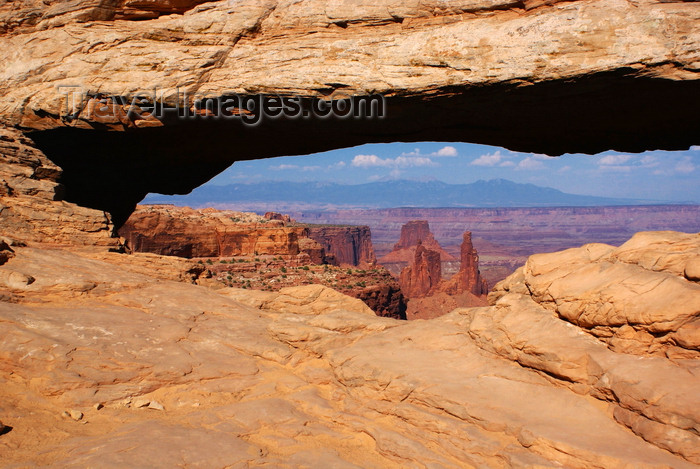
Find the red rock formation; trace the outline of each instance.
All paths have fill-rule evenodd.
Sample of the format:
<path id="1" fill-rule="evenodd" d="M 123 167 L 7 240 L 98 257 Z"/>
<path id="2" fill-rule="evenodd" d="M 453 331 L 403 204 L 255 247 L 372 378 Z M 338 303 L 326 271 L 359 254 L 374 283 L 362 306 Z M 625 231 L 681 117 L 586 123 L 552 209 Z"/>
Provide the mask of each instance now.
<path id="1" fill-rule="evenodd" d="M 399 279 L 399 283 L 404 294 L 410 298 L 418 298 L 427 296 L 439 285 L 441 278 L 441 266 L 440 253 L 429 249 L 422 245 L 421 241 L 418 241 L 415 251 L 413 263 L 402 270 Z"/>
<path id="2" fill-rule="evenodd" d="M 442 292 L 438 292 L 426 297 L 418 298 L 411 298 L 408 303 L 406 314 L 408 320 L 437 318 L 451 312 L 456 308 L 471 307 L 479 307 L 488 305 L 488 299 L 484 296 L 476 296 L 468 292 L 464 292 L 456 295 L 452 295 Z"/>
<path id="3" fill-rule="evenodd" d="M 278 221 L 268 221 L 256 215 L 210 209 L 196 210 L 171 206 L 143 206 L 138 208 L 119 231 L 120 236 L 124 237 L 129 248 L 136 252 L 150 252 L 163 255 L 171 255 L 188 258 L 195 257 L 221 257 L 267 255 L 282 255 L 297 256 L 301 251 L 298 241 L 306 236 L 306 229 L 302 227 L 289 227 Z M 318 246 L 307 246 L 310 251 L 310 257 L 318 257 L 314 250 L 318 250 Z"/>
<path id="4" fill-rule="evenodd" d="M 320 243 L 325 249 L 326 255 L 335 257 L 335 262 L 328 261 L 337 265 L 346 265 L 366 267 L 372 266 L 377 263 L 371 239 L 371 232 L 368 226 L 321 226 L 307 225 L 308 233 L 308 237 Z"/>
<path id="5" fill-rule="evenodd" d="M 700 205 L 651 205 L 646 206 L 481 208 L 397 208 L 391 209 L 319 211 L 294 211 L 289 214 L 301 222 L 308 220 L 316 223 L 339 224 L 366 224 L 372 229 L 372 238 L 379 264 L 398 274 L 402 268 L 386 263 L 384 256 L 392 251 L 400 227 L 409 220 L 419 218 L 428 219 L 431 231 L 445 249 L 457 257 L 465 226 L 472 232 L 472 240 L 480 255 L 480 272 L 490 285 L 494 285 L 506 277 L 525 262 L 528 256 L 538 252 L 552 252 L 593 242 L 602 242 L 619 246 L 638 231 L 653 230 L 672 230 L 684 232 L 697 232 L 700 228 Z M 443 255 L 443 276 L 449 270 Z M 412 255 L 404 262 L 411 263 Z"/>
<path id="6" fill-rule="evenodd" d="M 445 282 L 441 285 L 440 290 L 451 295 L 456 295 L 464 292 L 468 292 L 478 296 L 485 295 L 489 292 L 487 283 L 481 276 L 479 270 L 479 257 L 477 252 L 472 243 L 470 230 L 463 233 L 463 241 L 461 247 L 461 258 L 460 269 L 450 280 Z"/>
<path id="7" fill-rule="evenodd" d="M 319 265 L 327 263 L 326 261 L 327 257 L 325 253 L 325 250 L 321 244 L 310 238 L 303 237 L 298 239 L 298 244 L 300 252 L 308 256 L 308 263 L 313 264 Z"/>
<path id="8" fill-rule="evenodd" d="M 288 223 L 295 221 L 291 219 L 289 215 L 283 214 L 281 214 L 277 212 L 266 212 L 263 217 L 268 220 L 278 220 L 287 223 Z"/>
<path id="9" fill-rule="evenodd" d="M 430 230 L 428 221 L 424 220 L 416 220 L 408 222 L 401 227 L 401 234 L 398 242 L 394 245 L 393 250 L 378 261 L 380 264 L 401 263 L 412 263 L 415 249 L 419 241 L 427 249 L 439 252 L 442 260 L 447 261 L 456 260 L 453 256 L 445 251 L 436 240 Z"/>
<path id="10" fill-rule="evenodd" d="M 346 292 L 346 294 L 360 299 L 375 312 L 378 316 L 406 320 L 407 303 L 401 289 L 394 279 L 387 275 L 387 282 L 380 285 L 376 285 L 368 286 L 362 290 Z"/>
<path id="11" fill-rule="evenodd" d="M 437 244 L 430 230 L 428 221 L 424 220 L 413 220 L 415 221 L 410 221 L 402 226 L 399 241 L 394 246 L 394 250 L 413 247 L 422 242 L 427 249 L 433 249 Z"/>
<path id="12" fill-rule="evenodd" d="M 410 298 L 407 309 L 407 319 L 425 319 L 438 317 L 447 313 L 458 307 L 483 306 L 487 304 L 485 296 L 488 292 L 487 282 L 481 278 L 478 268 L 478 255 L 471 242 L 471 232 L 467 231 L 463 235 L 463 242 L 461 248 L 461 260 L 460 269 L 453 277 L 446 281 L 441 279 L 441 262 L 439 253 L 425 248 L 419 240 L 412 264 L 401 271 L 399 281 L 403 294 Z"/>

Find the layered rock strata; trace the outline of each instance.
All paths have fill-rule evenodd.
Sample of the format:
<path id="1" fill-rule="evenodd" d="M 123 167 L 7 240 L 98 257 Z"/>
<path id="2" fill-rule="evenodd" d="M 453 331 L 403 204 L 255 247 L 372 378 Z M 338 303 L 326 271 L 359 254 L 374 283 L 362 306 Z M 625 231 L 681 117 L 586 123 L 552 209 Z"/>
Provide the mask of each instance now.
<path id="1" fill-rule="evenodd" d="M 393 247 L 392 251 L 382 257 L 377 261 L 381 264 L 409 264 L 413 262 L 415 257 L 415 251 L 418 244 L 421 244 L 424 248 L 438 253 L 442 261 L 452 261 L 456 259 L 444 250 L 437 241 L 430 230 L 428 221 L 424 220 L 413 220 L 402 225 L 399 240 Z"/>
<path id="2" fill-rule="evenodd" d="M 697 2 L 597 0 L 539 1 L 464 0 L 448 3 L 398 3 L 391 1 L 340 3 L 243 0 L 201 3 L 197 0 L 56 2 L 31 0 L 0 5 L 0 62 L 5 64 L 0 86 L 5 92 L 0 107 L 0 124 L 29 133 L 36 148 L 62 169 L 63 200 L 106 213 L 119 228 L 147 193 L 187 193 L 237 160 L 310 153 L 371 142 L 406 141 L 469 141 L 552 155 L 609 150 L 685 149 L 700 142 L 694 111 L 698 106 L 700 34 L 695 26 L 700 18 Z M 368 118 L 326 118 L 311 111 L 344 99 L 356 99 L 353 111 Z M 45 212 L 58 219 L 57 206 L 37 201 L 48 210 L 17 209 L 13 224 L 41 225 Z M 288 118 L 275 119 L 260 112 L 280 98 L 295 99 Z M 431 115 L 430 125 L 415 117 Z M 258 124 L 246 125 L 242 116 Z"/>
<path id="3" fill-rule="evenodd" d="M 365 268 L 373 266 L 377 263 L 372 242 L 370 229 L 366 226 L 326 226 L 308 225 L 308 237 L 316 241 L 323 246 L 327 255 L 334 257 L 336 265 L 344 265 L 357 266 Z"/>
<path id="4" fill-rule="evenodd" d="M 0 267 L 0 281 L 13 300 L 0 302 L 0 414 L 7 429 L 0 433 L 0 456 L 6 464 L 72 467 L 177 466 L 367 467 L 374 468 L 423 466 L 450 467 L 696 467 L 700 460 L 697 430 L 700 420 L 698 346 L 689 332 L 698 317 L 699 284 L 684 276 L 696 260 L 700 236 L 668 232 L 641 234 L 620 248 L 597 245 L 529 258 L 528 265 L 495 289 L 488 307 L 460 309 L 432 321 L 406 322 L 376 317 L 364 304 L 318 285 L 269 293 L 230 288 L 216 291 L 182 282 L 160 279 L 130 269 L 132 256 L 110 253 L 89 256 L 78 251 L 11 246 L 15 255 Z M 625 325 L 655 338 L 631 337 L 638 346 L 618 348 L 613 338 Z M 587 282 L 573 281 L 585 271 Z"/>
<path id="5" fill-rule="evenodd" d="M 414 261 L 410 266 L 404 268 L 401 272 L 399 283 L 406 296 L 410 298 L 407 309 L 407 319 L 425 319 L 438 317 L 451 311 L 458 307 L 472 307 L 485 305 L 488 286 L 485 280 L 480 275 L 478 254 L 471 241 L 471 232 L 467 231 L 463 235 L 463 241 L 461 247 L 461 260 L 459 270 L 448 280 L 441 279 L 440 256 L 438 252 L 424 249 L 419 243 Z"/>
<path id="6" fill-rule="evenodd" d="M 113 225 L 109 214 L 103 211 L 90 209 L 64 201 L 64 188 L 59 182 L 63 171 L 52 162 L 25 136 L 19 131 L 0 125 L 0 235 L 12 236 L 15 240 L 70 245 L 91 245 L 117 249 L 119 242 L 113 236 Z"/>
<path id="7" fill-rule="evenodd" d="M 201 259 L 199 265 L 210 272 L 220 284 L 256 290 L 278 290 L 283 287 L 318 284 L 335 288 L 353 297 L 361 299 L 379 316 L 406 320 L 406 301 L 397 281 L 382 268 L 375 266 L 370 232 L 367 227 L 330 227 L 298 225 L 287 216 L 269 212 L 262 217 L 252 213 L 203 209 L 199 210 L 165 205 L 139 206 L 119 232 L 130 251 L 188 258 L 206 258 L 206 265 Z M 370 269 L 347 269 L 348 264 Z M 328 268 L 344 263 L 344 268 Z M 312 239 L 312 234 L 324 244 Z M 338 262 L 339 258 L 349 262 Z"/>
<path id="8" fill-rule="evenodd" d="M 277 220 L 268 220 L 255 214 L 209 209 L 194 210 L 186 207 L 164 206 L 141 206 L 127 221 L 118 232 L 126 241 L 127 246 L 134 252 L 146 252 L 190 258 L 195 257 L 219 257 L 273 255 L 297 256 L 306 248 L 310 256 L 322 262 L 324 255 L 322 248 L 311 240 L 300 244 L 300 240 L 307 237 L 308 231 L 301 227 L 290 227 Z"/>
<path id="9" fill-rule="evenodd" d="M 463 240 L 460 249 L 460 267 L 458 272 L 451 278 L 443 283 L 440 287 L 440 291 L 453 295 L 468 292 L 476 296 L 486 295 L 489 291 L 487 283 L 481 276 L 479 269 L 479 257 L 477 252 L 472 243 L 472 235 L 470 231 L 466 231 L 463 235 Z"/>
<path id="10" fill-rule="evenodd" d="M 426 296 L 437 288 L 441 280 L 441 260 L 439 252 L 424 247 L 419 239 L 417 246 L 414 247 L 414 258 L 412 264 L 403 269 L 399 277 L 399 283 L 404 294 L 410 298 L 418 298 Z"/>

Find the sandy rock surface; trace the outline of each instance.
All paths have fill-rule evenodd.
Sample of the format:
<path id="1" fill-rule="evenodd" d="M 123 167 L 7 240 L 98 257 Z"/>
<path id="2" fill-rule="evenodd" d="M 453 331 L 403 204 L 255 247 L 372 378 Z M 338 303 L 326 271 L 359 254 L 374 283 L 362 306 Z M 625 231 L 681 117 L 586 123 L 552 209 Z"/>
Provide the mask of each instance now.
<path id="1" fill-rule="evenodd" d="M 277 293 L 225 289 L 214 291 L 198 285 L 146 275 L 134 256 L 12 246 L 15 255 L 0 267 L 5 294 L 0 302 L 0 418 L 12 430 L 0 435 L 0 457 L 8 466 L 123 467 L 137 463 L 155 467 L 189 466 L 200 467 L 506 467 L 693 467 L 700 462 L 697 346 L 678 340 L 680 330 L 696 321 L 699 310 L 655 313 L 655 302 L 643 302 L 651 311 L 621 317 L 613 305 L 626 303 L 628 283 L 605 294 L 611 316 L 628 318 L 636 332 L 653 330 L 657 316 L 663 318 L 664 337 L 653 336 L 659 347 L 620 348 L 588 324 L 595 319 L 612 332 L 617 323 L 595 313 L 587 323 L 557 311 L 557 299 L 537 288 L 594 265 L 601 279 L 597 284 L 607 292 L 609 265 L 641 270 L 660 279 L 645 294 L 651 297 L 684 296 L 688 305 L 698 297 L 697 284 L 666 270 L 646 270 L 639 263 L 615 260 L 633 244 L 640 254 L 646 244 L 658 253 L 689 255 L 686 243 L 695 243 L 698 235 L 654 234 L 654 243 L 633 239 L 627 247 L 594 246 L 531 258 L 527 266 L 499 285 L 489 307 L 459 309 L 435 320 L 407 322 L 378 317 L 356 301 L 320 286 L 293 288 Z M 559 298 L 588 309 L 591 303 L 576 300 L 581 289 L 565 290 L 562 283 Z M 24 285 L 7 282 L 7 271 L 35 279 Z M 549 283 L 534 279 L 546 275 Z M 680 258 L 667 264 L 682 265 Z"/>

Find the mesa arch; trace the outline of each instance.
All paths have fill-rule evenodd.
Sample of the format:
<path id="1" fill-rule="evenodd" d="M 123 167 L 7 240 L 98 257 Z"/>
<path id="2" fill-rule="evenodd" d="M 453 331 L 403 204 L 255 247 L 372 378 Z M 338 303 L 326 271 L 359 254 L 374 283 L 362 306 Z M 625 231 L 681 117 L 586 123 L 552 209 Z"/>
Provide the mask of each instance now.
<path id="1" fill-rule="evenodd" d="M 567 152 L 593 153 L 610 149 L 632 152 L 654 149 L 679 150 L 700 143 L 697 115 L 700 100 L 700 3 L 682 1 L 558 0 L 336 1 L 239 0 L 204 3 L 194 0 L 163 2 L 24 2 L 18 10 L 0 6 L 1 60 L 6 66 L 0 77 L 5 96 L 0 105 L 0 123 L 12 134 L 6 155 L 20 147 L 61 168 L 54 171 L 25 171 L 24 177 L 47 182 L 50 201 L 65 200 L 86 208 L 109 212 L 114 223 L 120 225 L 147 192 L 186 193 L 238 160 L 309 153 L 372 142 L 437 140 L 475 142 L 555 155 Z M 252 128 L 232 119 L 149 119 L 147 115 L 127 118 L 124 107 L 106 119 L 90 115 L 88 99 L 67 119 L 65 87 L 76 87 L 91 96 L 111 95 L 129 98 L 154 88 L 168 104 L 176 105 L 175 90 L 185 88 L 190 96 L 265 95 L 297 96 L 307 99 L 378 94 L 386 96 L 386 116 L 383 120 L 269 119 Z M 3 195 L 37 198 L 40 191 L 10 182 Z M 15 211 L 14 220 L 35 216 Z"/>

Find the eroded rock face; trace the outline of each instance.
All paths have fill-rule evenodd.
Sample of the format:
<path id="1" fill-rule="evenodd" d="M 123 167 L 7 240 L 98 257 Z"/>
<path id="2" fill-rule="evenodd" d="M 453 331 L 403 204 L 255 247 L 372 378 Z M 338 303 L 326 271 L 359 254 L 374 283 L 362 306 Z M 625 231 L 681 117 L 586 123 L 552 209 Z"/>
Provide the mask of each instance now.
<path id="1" fill-rule="evenodd" d="M 109 214 L 102 211 L 90 209 L 64 201 L 64 187 L 58 182 L 63 171 L 48 159 L 31 141 L 19 131 L 0 125 L 0 234 L 24 241 L 72 245 L 95 245 L 116 248 L 119 241 L 113 237 L 113 225 Z"/>
<path id="2" fill-rule="evenodd" d="M 572 389 L 620 404 L 614 410 L 615 419 L 646 440 L 700 464 L 698 428 L 697 395 L 691 397 L 687 386 L 694 381 L 700 362 L 700 285 L 683 277 L 685 266 L 700 254 L 700 235 L 671 232 L 640 232 L 618 248 L 602 244 L 592 244 L 556 253 L 531 256 L 525 266 L 496 286 L 488 298 L 497 310 L 471 324 L 473 337 L 491 350 L 571 383 Z M 571 347 L 570 351 L 564 351 L 564 343 Z M 545 350 L 558 350 L 552 356 Z"/>
<path id="3" fill-rule="evenodd" d="M 336 265 L 342 265 L 359 266 L 365 268 L 372 266 L 376 264 L 376 259 L 371 239 L 371 232 L 368 226 L 351 226 L 329 227 L 308 225 L 308 237 L 320 243 L 324 248 L 326 253 L 334 257 Z"/>
<path id="4" fill-rule="evenodd" d="M 455 295 L 464 292 L 468 292 L 476 296 L 486 295 L 488 292 L 488 286 L 486 281 L 481 277 L 479 269 L 479 257 L 477 252 L 472 243 L 471 236 L 471 232 L 466 231 L 463 236 L 463 241 L 460 248 L 460 269 L 453 277 L 441 285 L 440 290 L 446 293 Z"/>
<path id="5" fill-rule="evenodd" d="M 467 0 L 451 2 L 327 2 L 268 0 L 217 1 L 201 4 L 196 0 L 49 2 L 5 3 L 0 10 L 0 61 L 6 65 L 0 81 L 5 97 L 0 105 L 0 123 L 28 131 L 38 148 L 61 169 L 66 201 L 110 213 L 119 227 L 147 192 L 187 193 L 237 160 L 309 153 L 371 142 L 437 140 L 469 141 L 549 154 L 611 150 L 684 149 L 700 142 L 693 109 L 698 108 L 699 8 L 696 2 L 580 0 L 562 2 Z M 193 101 L 202 97 L 298 96 L 304 107 L 319 99 L 368 96 L 374 93 L 385 97 L 384 119 L 264 119 L 258 126 L 249 126 L 236 119 L 202 118 L 212 113 L 196 109 Z M 153 100 L 191 114 L 181 119 L 176 112 L 157 117 L 151 108 Z M 431 116 L 429 127 L 417 116 Z M 685 103 L 668 112 L 668 103 Z"/>
<path id="6" fill-rule="evenodd" d="M 461 309 L 431 321 L 407 322 L 376 317 L 363 303 L 319 286 L 288 289 L 278 293 L 228 289 L 213 291 L 201 286 L 146 276 L 140 256 L 11 246 L 15 253 L 0 269 L 35 279 L 30 283 L 2 283 L 12 300 L 0 300 L 0 411 L 3 423 L 13 429 L 1 435 L 0 456 L 7 465 L 83 466 L 238 466 L 409 467 L 415 464 L 440 467 L 695 467 L 700 461 L 698 450 L 700 363 L 697 357 L 667 354 L 619 349 L 555 309 L 560 305 L 578 302 L 581 318 L 594 311 L 597 323 L 608 324 L 623 313 L 646 329 L 661 316 L 670 341 L 679 342 L 679 330 L 696 319 L 698 308 L 655 311 L 659 303 L 681 297 L 692 305 L 699 285 L 684 278 L 679 270 L 695 253 L 698 235 L 647 232 L 619 248 L 598 245 L 532 258 L 527 266 L 498 287 L 493 306 Z M 562 279 L 589 265 L 597 267 L 589 276 L 588 297 L 604 295 L 611 308 L 605 311 L 582 301 L 579 287 Z M 608 287 L 609 271 L 618 265 L 640 269 L 658 280 L 641 283 L 624 270 L 616 288 Z M 627 300 L 631 287 L 644 296 L 647 313 L 629 310 Z"/>
<path id="7" fill-rule="evenodd" d="M 671 232 L 640 232 L 618 248 L 602 244 L 592 244 L 556 253 L 532 255 L 525 266 L 495 287 L 489 298 L 492 303 L 505 293 L 515 290 L 519 293 L 526 293 L 521 286 L 527 286 L 528 294 L 535 302 L 608 344 L 612 350 L 628 353 L 648 354 L 676 358 L 700 358 L 700 285 L 684 277 L 686 265 L 693 262 L 700 253 L 700 235 Z"/>
<path id="8" fill-rule="evenodd" d="M 392 251 L 380 259 L 379 263 L 389 263 L 404 262 L 409 263 L 413 261 L 416 247 L 420 242 L 426 249 L 438 252 L 442 260 L 455 260 L 453 256 L 444 251 L 431 232 L 428 221 L 424 220 L 414 220 L 402 225 L 399 241 L 394 246 Z"/>
<path id="9" fill-rule="evenodd" d="M 111 21 L 123 19 L 132 20 L 142 20 L 156 18 L 162 14 L 183 13 L 205 0 L 121 0 L 111 1 L 87 0 L 68 2 L 53 0 L 26 0 L 19 3 L 6 3 L 0 6 L 0 33 L 7 34 L 20 34 L 38 30 L 52 29 L 72 23 L 82 23 L 92 21 Z"/>
<path id="10" fill-rule="evenodd" d="M 135 252 L 145 252 L 190 258 L 195 257 L 218 257 L 272 255 L 298 256 L 304 249 L 310 255 L 323 261 L 324 254 L 321 247 L 317 243 L 307 242 L 300 246 L 300 240 L 308 235 L 303 227 L 288 227 L 281 221 L 270 221 L 254 214 L 210 209 L 195 210 L 186 207 L 164 206 L 143 206 L 131 216 L 118 233 L 126 239 L 127 246 Z"/>
<path id="11" fill-rule="evenodd" d="M 426 296 L 437 287 L 441 280 L 441 262 L 440 253 L 426 248 L 419 240 L 417 245 L 414 248 L 414 258 L 412 264 L 404 268 L 401 272 L 399 279 L 399 283 L 404 294 L 410 298 L 418 298 Z"/>

